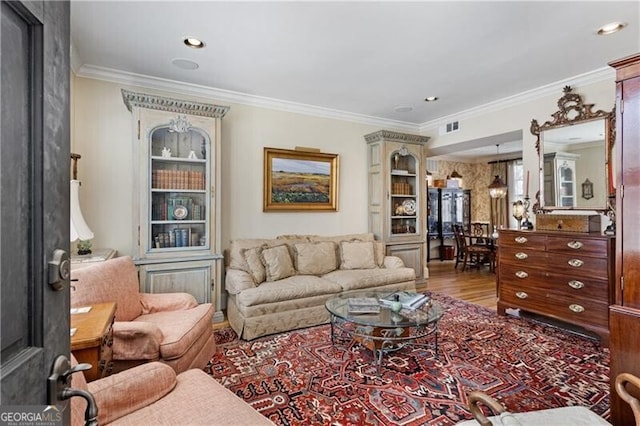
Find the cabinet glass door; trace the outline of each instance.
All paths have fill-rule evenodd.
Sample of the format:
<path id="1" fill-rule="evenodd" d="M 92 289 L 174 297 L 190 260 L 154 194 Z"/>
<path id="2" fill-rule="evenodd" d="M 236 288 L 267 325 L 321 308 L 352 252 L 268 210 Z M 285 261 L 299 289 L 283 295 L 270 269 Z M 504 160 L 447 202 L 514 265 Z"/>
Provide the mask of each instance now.
<path id="1" fill-rule="evenodd" d="M 151 132 L 150 149 L 150 163 L 151 179 L 149 201 L 150 231 L 147 252 L 203 249 L 209 247 L 208 216 L 210 208 L 209 184 L 210 180 L 207 154 L 210 146 L 210 141 L 206 133 L 194 128 L 181 132 L 172 131 L 167 127 L 158 127 Z"/>
<path id="2" fill-rule="evenodd" d="M 390 157 L 391 183 L 390 205 L 391 231 L 391 235 L 412 234 L 416 234 L 418 229 L 418 213 L 419 205 L 416 191 L 418 187 L 417 181 L 416 158 L 412 155 L 401 150 L 392 153 Z"/>

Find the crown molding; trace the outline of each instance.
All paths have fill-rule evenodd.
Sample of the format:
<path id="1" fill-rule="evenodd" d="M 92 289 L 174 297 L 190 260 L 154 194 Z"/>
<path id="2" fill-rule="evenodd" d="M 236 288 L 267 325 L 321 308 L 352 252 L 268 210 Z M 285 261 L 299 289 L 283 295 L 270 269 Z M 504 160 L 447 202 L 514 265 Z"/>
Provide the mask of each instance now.
<path id="1" fill-rule="evenodd" d="M 175 112 L 179 114 L 188 114 L 214 118 L 223 118 L 228 111 L 230 107 L 171 98 L 129 91 L 121 88 L 123 100 L 129 111 L 133 111 L 133 108 L 138 107 L 158 110 Z"/>
<path id="2" fill-rule="evenodd" d="M 90 65 L 83 65 L 74 73 L 80 77 L 106 81 L 114 83 L 145 88 L 165 91 L 183 95 L 187 94 L 200 97 L 211 98 L 221 101 L 228 102 L 318 117 L 334 119 L 368 125 L 405 131 L 418 132 L 418 124 L 401 121 L 391 120 L 322 107 L 265 97 L 245 94 L 238 92 L 187 83 L 107 68 Z"/>
<path id="3" fill-rule="evenodd" d="M 615 70 L 609 66 L 598 69 L 569 78 L 561 80 L 542 86 L 469 109 L 433 120 L 428 121 L 418 125 L 419 132 L 425 132 L 436 129 L 445 124 L 451 121 L 469 119 L 510 107 L 512 107 L 536 100 L 551 95 L 556 95 L 560 88 L 566 86 L 577 87 L 597 83 L 608 80 L 615 80 Z"/>
<path id="4" fill-rule="evenodd" d="M 431 137 L 402 133 L 394 131 L 386 130 L 381 130 L 376 132 L 368 134 L 364 136 L 365 140 L 367 143 L 385 140 L 389 140 L 398 142 L 417 143 L 427 143 Z"/>
<path id="5" fill-rule="evenodd" d="M 469 119 L 491 113 L 506 108 L 516 106 L 558 93 L 558 88 L 566 85 L 577 87 L 615 79 L 615 70 L 610 67 L 605 67 L 569 78 L 558 81 L 456 113 L 418 124 L 402 121 L 386 119 L 323 107 L 259 96 L 150 76 L 90 65 L 76 66 L 80 61 L 72 48 L 72 69 L 76 76 L 174 93 L 185 96 L 185 94 L 240 104 L 324 118 L 334 119 L 401 131 L 420 133 L 430 132 L 451 121 Z"/>

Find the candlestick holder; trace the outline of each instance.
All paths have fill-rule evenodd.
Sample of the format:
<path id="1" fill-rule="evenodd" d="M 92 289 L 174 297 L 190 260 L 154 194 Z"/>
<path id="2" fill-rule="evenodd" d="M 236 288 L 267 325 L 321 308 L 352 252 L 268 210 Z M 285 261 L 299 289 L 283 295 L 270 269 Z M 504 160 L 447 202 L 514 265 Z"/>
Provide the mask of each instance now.
<path id="1" fill-rule="evenodd" d="M 523 208 L 524 208 L 523 216 L 523 220 L 521 224 L 521 229 L 533 230 L 534 227 L 532 222 L 529 220 L 530 216 L 529 211 L 530 204 L 529 197 L 527 194 L 524 198 Z"/>

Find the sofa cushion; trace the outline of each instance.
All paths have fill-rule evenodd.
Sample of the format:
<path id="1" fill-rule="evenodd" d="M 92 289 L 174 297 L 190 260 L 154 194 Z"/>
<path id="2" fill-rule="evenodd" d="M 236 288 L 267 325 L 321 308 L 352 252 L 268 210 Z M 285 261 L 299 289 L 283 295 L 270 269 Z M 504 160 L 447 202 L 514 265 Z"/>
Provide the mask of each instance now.
<path id="1" fill-rule="evenodd" d="M 228 263 L 228 268 L 237 269 L 249 272 L 249 267 L 244 256 L 242 254 L 242 250 L 250 248 L 260 247 L 265 245 L 270 246 L 281 245 L 283 242 L 273 239 L 239 239 L 235 240 L 232 240 L 225 259 Z"/>
<path id="2" fill-rule="evenodd" d="M 264 245 L 260 247 L 255 247 L 246 249 L 242 249 L 241 252 L 246 261 L 249 268 L 248 272 L 251 276 L 255 284 L 259 284 L 265 281 L 266 277 L 266 271 L 261 259 L 261 253 L 263 249 L 268 246 Z"/>
<path id="3" fill-rule="evenodd" d="M 296 268 L 298 274 L 303 275 L 323 275 L 336 269 L 336 256 L 335 243 L 330 241 L 322 242 L 299 243 L 294 245 Z"/>
<path id="4" fill-rule="evenodd" d="M 77 307 L 109 302 L 117 302 L 117 309 L 115 315 L 115 321 L 130 321 L 142 314 L 142 306 L 139 295 L 138 273 L 131 257 L 123 256 L 95 264 L 72 272 L 72 279 L 78 279 L 73 285 L 70 293 L 71 299 L 71 307 Z"/>
<path id="5" fill-rule="evenodd" d="M 254 306 L 269 303 L 273 303 L 329 294 L 334 294 L 342 291 L 341 285 L 337 283 L 325 280 L 322 278 L 310 275 L 296 275 L 274 282 L 267 281 L 257 287 L 251 289 L 247 289 L 236 295 L 236 300 L 239 306 Z"/>
<path id="6" fill-rule="evenodd" d="M 399 283 L 415 281 L 415 270 L 412 268 L 406 268 L 390 269 L 381 268 L 348 270 L 339 269 L 324 275 L 322 278 L 328 281 L 339 284 L 344 291 L 373 288 Z"/>
<path id="7" fill-rule="evenodd" d="M 207 332 L 212 334 L 211 325 L 211 321 L 213 314 L 213 306 L 209 303 L 205 303 L 186 311 L 179 311 L 165 312 L 142 315 L 135 320 L 155 324 L 162 330 L 163 338 L 160 347 L 160 354 L 162 359 L 169 360 L 182 356 L 198 338 L 198 337 Z"/>
<path id="8" fill-rule="evenodd" d="M 266 281 L 276 281 L 295 275 L 296 272 L 292 262 L 288 247 L 284 245 L 274 247 L 264 248 L 261 253 L 262 262 L 265 267 L 266 275 Z"/>
<path id="9" fill-rule="evenodd" d="M 377 267 L 374 254 L 374 245 L 372 241 L 352 241 L 354 242 L 343 241 L 341 244 L 341 258 L 340 269 L 371 269 Z"/>
<path id="10" fill-rule="evenodd" d="M 374 241 L 374 253 L 375 261 L 376 265 L 380 268 L 384 267 L 385 253 L 385 245 L 383 242 L 379 241 Z"/>

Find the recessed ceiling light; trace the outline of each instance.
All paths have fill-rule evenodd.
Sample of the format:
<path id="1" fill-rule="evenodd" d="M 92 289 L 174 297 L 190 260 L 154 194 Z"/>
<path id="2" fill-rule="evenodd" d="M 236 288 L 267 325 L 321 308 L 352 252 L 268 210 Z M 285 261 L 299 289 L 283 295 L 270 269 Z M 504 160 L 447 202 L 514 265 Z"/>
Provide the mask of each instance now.
<path id="1" fill-rule="evenodd" d="M 185 45 L 191 48 L 198 49 L 205 47 L 205 43 L 199 39 L 191 37 L 186 37 L 183 41 Z"/>
<path id="2" fill-rule="evenodd" d="M 176 58 L 171 61 L 173 65 L 179 68 L 187 70 L 194 70 L 199 68 L 199 65 L 195 62 L 186 59 Z"/>
<path id="3" fill-rule="evenodd" d="M 405 112 L 409 112 L 413 110 L 413 106 L 409 105 L 399 105 L 394 107 L 394 111 L 403 113 Z"/>
<path id="4" fill-rule="evenodd" d="M 430 97 L 426 97 L 425 100 L 427 102 L 432 102 L 438 100 L 438 97 L 436 96 L 428 96 Z"/>
<path id="5" fill-rule="evenodd" d="M 626 23 L 616 22 L 612 22 L 602 26 L 597 30 L 597 34 L 600 35 L 607 35 L 612 34 L 621 30 L 627 25 Z"/>

